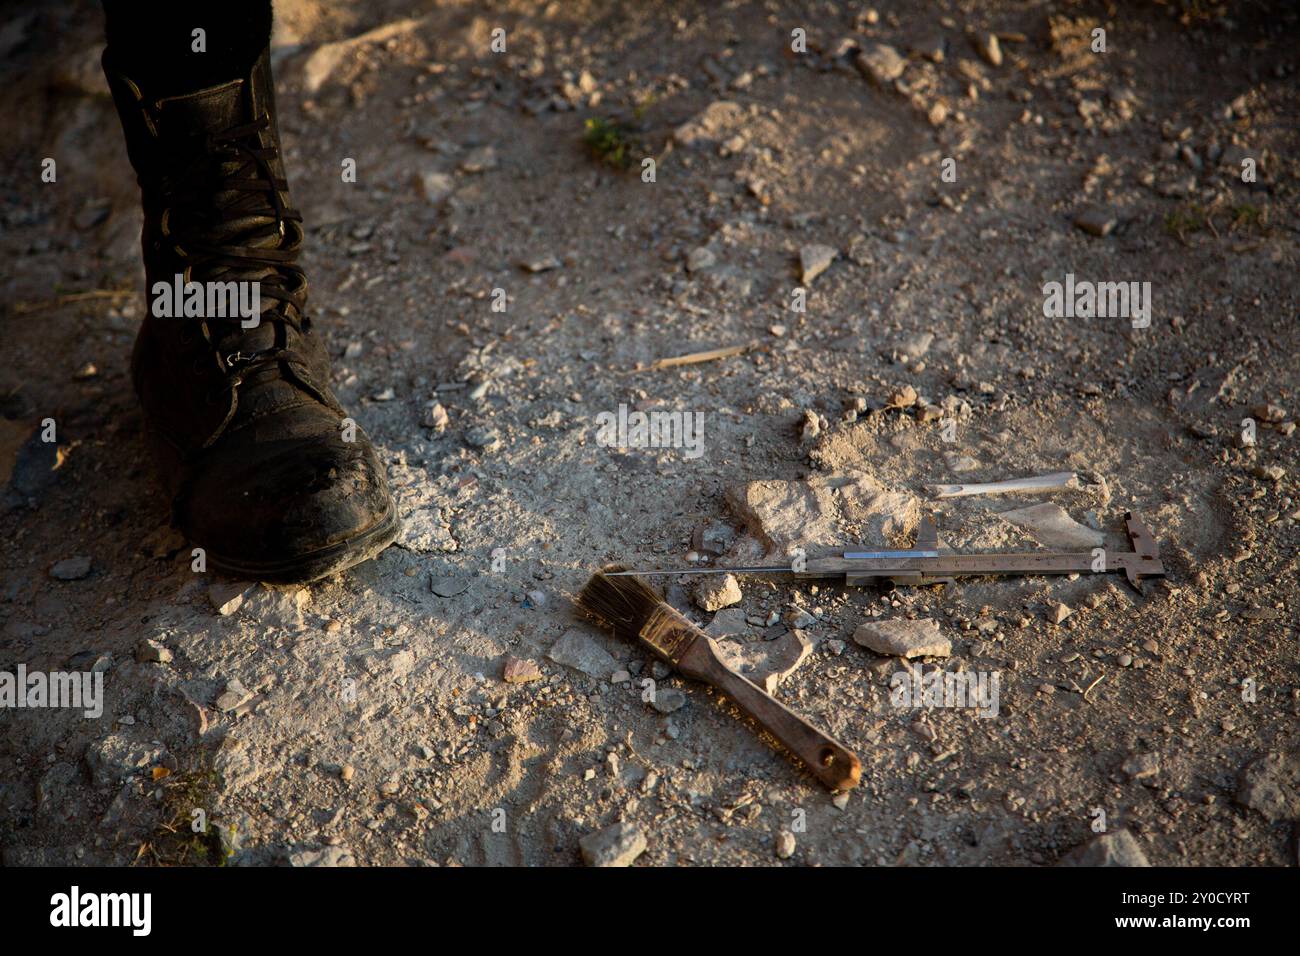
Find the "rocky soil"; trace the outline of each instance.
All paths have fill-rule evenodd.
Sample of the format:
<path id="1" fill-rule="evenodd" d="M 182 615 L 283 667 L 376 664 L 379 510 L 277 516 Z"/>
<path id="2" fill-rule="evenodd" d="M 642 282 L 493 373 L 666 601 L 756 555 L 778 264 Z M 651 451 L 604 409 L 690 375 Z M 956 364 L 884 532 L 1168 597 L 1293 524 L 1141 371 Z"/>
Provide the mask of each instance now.
<path id="1" fill-rule="evenodd" d="M 98 65 L 100 16 L 94 4 L 59 0 L 0 24 L 4 108 L 0 384 L 0 671 L 102 671 L 105 711 L 0 710 L 0 851 L 4 863 L 585 864 L 1051 864 L 1294 865 L 1300 807 L 1296 414 L 1299 409 L 1296 12 L 1290 4 L 902 3 L 414 2 L 278 4 L 275 57 L 290 183 L 307 223 L 313 313 L 333 344 L 338 394 L 380 446 L 405 516 L 402 539 L 372 562 L 304 590 L 275 590 L 195 572 L 151 477 L 126 368 L 143 303 L 138 197 Z M 614 559 L 635 566 L 785 562 L 789 547 L 908 546 L 924 514 L 935 516 L 942 545 L 965 550 L 1125 549 L 1124 511 L 1139 512 L 1159 539 L 1169 576 L 1136 592 L 1119 575 L 969 581 L 890 592 L 742 576 L 705 588 L 667 577 L 668 597 L 714 635 L 731 662 L 862 756 L 862 787 L 836 796 L 764 742 L 728 703 L 574 617 L 570 600 L 592 569 Z M 1077 279 L 1151 283 L 1151 320 L 1046 316 L 1044 283 Z M 895 706 L 890 683 L 903 669 L 999 677 L 998 710 Z M 599 416 L 620 409 L 701 414 L 700 451 L 602 444 Z M 1065 472 L 1070 486 L 1041 494 L 936 498 L 929 486 Z M 690 365 L 660 361 L 715 348 L 731 352 Z M 56 159 L 57 181 L 41 182 L 42 158 Z"/>

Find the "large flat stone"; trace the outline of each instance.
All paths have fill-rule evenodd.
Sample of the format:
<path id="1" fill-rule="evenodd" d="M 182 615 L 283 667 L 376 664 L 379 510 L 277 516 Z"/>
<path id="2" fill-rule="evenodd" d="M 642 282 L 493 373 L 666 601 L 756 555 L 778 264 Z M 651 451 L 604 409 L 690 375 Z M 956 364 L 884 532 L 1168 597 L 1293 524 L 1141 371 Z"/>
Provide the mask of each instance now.
<path id="1" fill-rule="evenodd" d="M 297 631 L 305 628 L 304 611 L 310 602 L 310 592 L 307 588 L 291 589 L 273 588 L 262 585 L 246 594 L 240 609 L 241 613 L 256 620 L 260 625 Z"/>
<path id="2" fill-rule="evenodd" d="M 880 654 L 910 658 L 926 656 L 945 657 L 951 655 L 951 641 L 941 633 L 938 622 L 931 619 L 910 620 L 895 619 L 882 621 L 862 623 L 854 633 L 854 642 Z"/>
<path id="3" fill-rule="evenodd" d="M 767 548 L 785 554 L 794 546 L 841 548 L 849 544 L 870 542 L 879 544 L 913 531 L 919 519 L 919 504 L 911 494 L 890 489 L 866 472 L 852 471 L 841 475 L 815 476 L 805 480 L 757 480 L 728 490 L 727 497 L 730 506 Z"/>
<path id="4" fill-rule="evenodd" d="M 583 860 L 589 867 L 627 867 L 647 848 L 646 837 L 639 827 L 628 823 L 619 823 L 581 838 L 579 844 Z"/>
<path id="5" fill-rule="evenodd" d="M 416 18 L 409 18 L 388 23 L 361 34 L 344 40 L 322 44 L 309 53 L 301 66 L 303 87 L 306 93 L 315 94 L 331 79 L 348 55 L 364 45 L 382 43 L 412 31 L 419 27 L 424 21 Z"/>
<path id="6" fill-rule="evenodd" d="M 565 666 L 573 668 L 591 677 L 607 681 L 618 666 L 618 662 L 592 638 L 577 629 L 570 629 L 552 646 L 548 653 L 550 659 Z"/>
<path id="7" fill-rule="evenodd" d="M 1300 819 L 1300 761 L 1295 753 L 1272 752 L 1263 755 L 1247 763 L 1242 769 L 1235 798 L 1238 803 L 1259 813 L 1271 823 Z"/>
<path id="8" fill-rule="evenodd" d="M 1126 828 L 1111 833 L 1101 834 L 1067 854 L 1057 865 L 1067 867 L 1150 867 L 1149 863 L 1139 843 Z"/>

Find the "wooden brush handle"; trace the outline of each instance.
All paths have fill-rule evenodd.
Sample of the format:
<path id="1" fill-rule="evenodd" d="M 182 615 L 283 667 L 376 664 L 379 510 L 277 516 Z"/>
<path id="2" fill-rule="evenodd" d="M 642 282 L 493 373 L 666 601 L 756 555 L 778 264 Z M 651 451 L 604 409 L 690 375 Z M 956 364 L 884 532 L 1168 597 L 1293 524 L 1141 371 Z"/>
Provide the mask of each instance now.
<path id="1" fill-rule="evenodd" d="M 700 635 L 679 659 L 676 666 L 685 675 L 708 683 L 723 692 L 794 754 L 826 785 L 834 790 L 850 789 L 860 782 L 861 766 L 858 757 L 842 745 L 805 721 L 746 678 L 727 667 L 718 656 L 709 639 Z"/>

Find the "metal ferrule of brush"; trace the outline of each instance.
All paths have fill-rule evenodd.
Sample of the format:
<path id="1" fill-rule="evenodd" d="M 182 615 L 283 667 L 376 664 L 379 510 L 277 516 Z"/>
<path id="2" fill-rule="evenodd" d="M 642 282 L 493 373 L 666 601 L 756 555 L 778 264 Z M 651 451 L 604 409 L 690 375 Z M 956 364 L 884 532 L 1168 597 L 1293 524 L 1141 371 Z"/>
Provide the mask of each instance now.
<path id="1" fill-rule="evenodd" d="M 666 603 L 660 602 L 639 631 L 639 637 L 661 657 L 675 666 L 680 662 L 682 656 L 695 640 L 703 633 L 683 615 Z"/>

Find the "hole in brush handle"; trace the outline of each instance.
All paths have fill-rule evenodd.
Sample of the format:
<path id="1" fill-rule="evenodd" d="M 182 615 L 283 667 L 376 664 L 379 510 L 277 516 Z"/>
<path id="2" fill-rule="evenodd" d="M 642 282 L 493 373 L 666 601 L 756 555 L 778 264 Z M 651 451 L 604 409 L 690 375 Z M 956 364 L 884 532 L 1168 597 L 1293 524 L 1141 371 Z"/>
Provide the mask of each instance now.
<path id="1" fill-rule="evenodd" d="M 683 659 L 683 664 L 694 665 L 700 677 L 731 698 L 735 703 L 804 764 L 825 784 L 834 789 L 846 789 L 857 785 L 860 778 L 860 761 L 852 752 L 796 714 L 761 688 L 725 666 L 706 639 L 695 644 Z M 707 661 L 699 660 L 707 654 Z"/>

